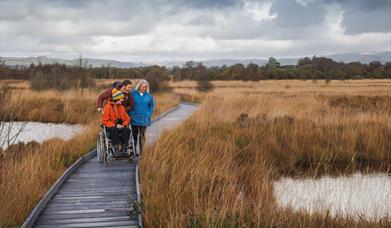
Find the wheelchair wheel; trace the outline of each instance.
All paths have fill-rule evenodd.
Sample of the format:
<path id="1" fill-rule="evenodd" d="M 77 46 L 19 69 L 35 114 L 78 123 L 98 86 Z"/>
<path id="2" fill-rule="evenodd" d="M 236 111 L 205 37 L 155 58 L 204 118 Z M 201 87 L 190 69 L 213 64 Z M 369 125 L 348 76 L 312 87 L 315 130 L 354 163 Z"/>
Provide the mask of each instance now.
<path id="1" fill-rule="evenodd" d="M 105 165 L 108 165 L 110 158 L 109 159 L 109 154 L 108 154 L 110 149 L 111 149 L 109 145 L 109 141 L 107 137 L 104 137 L 103 148 L 104 148 L 103 150 L 104 152 L 102 157 L 103 161 L 107 164 Z"/>
<path id="2" fill-rule="evenodd" d="M 128 143 L 128 147 L 127 151 L 129 156 L 131 157 L 135 157 L 136 155 L 136 150 L 133 136 L 132 131 L 130 131 L 130 135 Z"/>
<path id="3" fill-rule="evenodd" d="M 104 149 L 104 141 L 102 133 L 99 133 L 99 134 L 97 138 L 97 158 L 98 162 L 102 163 L 104 159 L 105 150 Z"/>

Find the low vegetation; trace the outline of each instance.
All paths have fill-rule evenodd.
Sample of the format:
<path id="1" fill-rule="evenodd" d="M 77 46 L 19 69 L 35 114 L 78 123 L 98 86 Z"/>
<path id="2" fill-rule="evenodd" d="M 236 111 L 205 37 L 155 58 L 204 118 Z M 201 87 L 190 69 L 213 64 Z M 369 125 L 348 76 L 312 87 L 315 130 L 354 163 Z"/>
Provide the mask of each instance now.
<path id="1" fill-rule="evenodd" d="M 169 73 L 162 68 L 157 68 L 152 70 L 147 73 L 145 79 L 149 82 L 150 88 L 151 91 L 160 92 L 170 92 L 172 88 L 168 84 L 171 78 L 170 77 Z"/>
<path id="2" fill-rule="evenodd" d="M 154 147 L 148 149 L 144 154 L 141 161 L 141 177 L 145 226 L 150 227 L 385 227 L 391 224 L 390 219 L 367 221 L 363 219 L 332 217 L 328 213 L 308 214 L 278 207 L 273 194 L 273 182 L 282 176 L 318 176 L 324 174 L 345 174 L 358 171 L 367 172 L 381 171 L 390 172 L 391 166 L 391 81 L 354 81 L 319 83 L 307 81 L 271 81 L 266 83 L 254 83 L 238 82 L 234 83 L 214 82 L 216 89 L 211 93 L 198 95 L 203 101 L 199 110 L 180 127 L 164 134 Z M 197 95 L 195 82 L 179 83 L 176 92 L 187 90 L 193 97 Z"/>
<path id="3" fill-rule="evenodd" d="M 324 174 L 345 174 L 360 170 L 364 172 L 381 171 L 390 172 L 391 160 L 391 104 L 391 82 L 387 80 L 321 81 L 286 81 L 253 82 L 233 81 L 212 81 L 214 91 L 198 93 L 196 81 L 167 82 L 172 92 L 155 94 L 156 106 L 155 116 L 183 101 L 197 102 L 201 103 L 200 109 L 181 126 L 164 134 L 154 147 L 147 148 L 140 163 L 143 200 L 144 219 L 146 227 L 289 227 L 381 227 L 390 225 L 389 219 L 370 221 L 359 219 L 336 217 L 321 213 L 311 215 L 277 207 L 273 194 L 273 181 L 282 176 L 318 176 Z M 70 164 L 94 147 L 96 134 L 99 130 L 99 117 L 95 110 L 95 100 L 100 91 L 110 85 L 112 80 L 95 81 L 96 88 L 79 88 L 62 91 L 54 90 L 32 91 L 28 82 L 12 81 L 4 82 L 12 93 L 5 103 L 10 108 L 16 108 L 9 120 L 16 120 L 77 123 L 87 125 L 87 130 L 68 142 L 54 139 L 41 143 L 16 144 L 3 151 L 0 161 L 0 226 L 17 226 L 21 224 L 41 197 Z M 22 106 L 8 105 L 23 102 Z M 7 113 L 1 108 L 0 113 Z"/>
<path id="4" fill-rule="evenodd" d="M 1 226 L 16 226 L 22 224 L 24 220 L 39 200 L 63 172 L 74 162 L 83 155 L 94 148 L 96 136 L 98 131 L 96 125 L 92 125 L 87 131 L 68 141 L 64 141 L 56 139 L 50 140 L 39 146 L 25 146 L 22 151 L 17 151 L 20 153 L 8 154 L 0 161 L 0 189 L 1 199 L 0 216 Z M 16 152 L 11 149 L 6 152 Z"/>
<path id="5" fill-rule="evenodd" d="M 44 90 L 50 89 L 63 90 L 67 90 L 73 88 L 88 88 L 94 86 L 94 82 L 92 77 L 89 71 L 81 66 L 77 67 L 68 67 L 64 65 L 56 64 L 51 65 L 39 65 L 31 69 L 31 74 L 30 79 L 31 89 L 39 91 Z"/>
<path id="6" fill-rule="evenodd" d="M 86 130 L 69 141 L 65 141 L 58 139 L 52 139 L 40 144 L 35 142 L 27 143 L 19 143 L 12 145 L 6 149 L 0 149 L 1 154 L 0 159 L 0 227 L 7 227 L 20 226 L 39 200 L 62 173 L 81 156 L 94 149 L 96 142 L 96 137 L 99 131 L 100 119 L 96 111 L 96 99 L 100 91 L 93 89 L 70 89 L 65 91 L 51 90 L 38 91 L 31 90 L 28 83 L 21 81 L 2 81 L 0 84 L 7 84 L 0 92 L 2 96 L 0 110 L 1 123 L 12 120 L 21 121 L 62 122 L 77 124 L 82 124 L 86 126 Z M 178 104 L 180 97 L 171 93 L 159 93 L 154 95 L 156 105 L 154 117 Z M 5 115 L 10 112 L 13 115 Z"/>

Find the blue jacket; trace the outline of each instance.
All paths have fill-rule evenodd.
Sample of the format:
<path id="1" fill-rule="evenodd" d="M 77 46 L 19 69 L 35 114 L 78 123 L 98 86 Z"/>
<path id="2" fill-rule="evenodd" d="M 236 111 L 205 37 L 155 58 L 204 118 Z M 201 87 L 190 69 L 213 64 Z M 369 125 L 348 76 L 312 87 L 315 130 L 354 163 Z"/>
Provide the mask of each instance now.
<path id="1" fill-rule="evenodd" d="M 151 94 L 145 92 L 143 96 L 140 95 L 139 91 L 134 90 L 131 92 L 134 99 L 134 106 L 130 112 L 128 113 L 131 118 L 131 125 L 138 126 L 150 126 L 151 124 L 151 119 L 154 109 L 154 100 Z"/>

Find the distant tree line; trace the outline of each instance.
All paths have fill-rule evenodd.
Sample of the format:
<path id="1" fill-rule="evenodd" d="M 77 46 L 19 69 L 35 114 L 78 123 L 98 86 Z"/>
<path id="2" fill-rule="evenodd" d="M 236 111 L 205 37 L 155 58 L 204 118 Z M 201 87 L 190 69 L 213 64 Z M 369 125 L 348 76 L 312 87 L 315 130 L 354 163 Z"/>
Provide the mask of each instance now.
<path id="1" fill-rule="evenodd" d="M 63 73 L 71 78 L 75 73 L 75 77 L 81 76 L 78 71 L 82 70 L 94 79 L 102 79 L 141 78 L 145 78 L 150 77 L 157 74 L 166 77 L 170 75 L 170 72 L 167 68 L 158 66 L 135 67 L 129 68 L 121 68 L 106 66 L 97 67 L 93 68 L 85 63 L 81 63 L 77 66 L 69 66 L 69 65 L 54 63 L 56 64 L 32 64 L 28 67 L 24 66 L 7 66 L 4 62 L 0 62 L 0 79 L 6 79 L 29 80 L 35 77 L 37 73 L 41 72 L 46 75 L 52 72 L 62 73 L 59 75 L 63 77 Z"/>
<path id="2" fill-rule="evenodd" d="M 157 83 L 173 79 L 174 81 L 187 80 L 194 80 L 209 87 L 205 81 L 216 80 L 249 80 L 254 81 L 272 79 L 299 79 L 303 80 L 310 79 L 342 80 L 346 79 L 385 78 L 391 78 L 391 61 L 384 64 L 378 61 L 375 61 L 365 64 L 358 62 L 345 63 L 341 62 L 337 62 L 329 58 L 313 56 L 315 57 L 300 59 L 296 65 L 288 65 L 282 66 L 275 58 L 270 57 L 267 63 L 263 66 L 252 63 L 245 65 L 239 63 L 231 66 L 211 67 L 207 67 L 201 63 L 191 61 L 187 62 L 182 66 L 176 66 L 170 69 L 163 66 L 154 66 L 123 68 L 104 66 L 94 68 L 88 67 L 80 62 L 80 66 L 69 66 L 58 64 L 40 64 L 36 65 L 32 64 L 28 67 L 17 66 L 13 67 L 8 66 L 3 63 L 0 64 L 0 79 L 26 79 L 31 81 L 33 86 L 35 80 L 37 86 L 42 82 L 44 82 L 61 85 L 59 89 L 65 89 L 76 86 L 83 87 L 88 87 L 92 85 L 92 79 L 129 78 L 146 78 Z M 42 89 L 47 88 L 42 85 Z"/>
<path id="3" fill-rule="evenodd" d="M 346 63 L 333 61 L 332 59 L 321 57 L 306 58 L 300 59 L 296 65 L 290 65 L 282 66 L 275 58 L 271 57 L 267 63 L 263 66 L 258 66 L 257 64 L 251 63 L 246 66 L 240 63 L 230 66 L 214 67 L 206 68 L 202 63 L 190 62 L 185 63 L 183 67 L 174 67 L 171 71 L 174 80 L 195 80 L 197 81 L 205 79 L 210 80 L 249 80 L 254 81 L 272 79 L 299 79 L 303 80 L 312 79 L 341 80 L 350 79 L 381 78 L 391 78 L 391 61 L 384 64 L 378 61 L 374 61 L 368 64 L 364 64 L 357 62 Z"/>

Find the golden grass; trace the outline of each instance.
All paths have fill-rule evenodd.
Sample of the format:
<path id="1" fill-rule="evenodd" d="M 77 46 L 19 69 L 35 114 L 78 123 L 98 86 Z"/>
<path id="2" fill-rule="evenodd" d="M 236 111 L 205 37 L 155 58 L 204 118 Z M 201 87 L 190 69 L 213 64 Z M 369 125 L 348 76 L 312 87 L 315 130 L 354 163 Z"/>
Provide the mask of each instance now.
<path id="1" fill-rule="evenodd" d="M 173 90 L 177 93 L 185 93 L 197 96 L 203 101 L 198 111 L 183 125 L 163 135 L 154 147 L 147 149 L 144 153 L 140 164 L 145 227 L 355 227 L 382 227 L 391 225 L 389 218 L 379 221 L 355 220 L 351 218 L 333 218 L 326 214 L 310 215 L 276 207 L 272 191 L 272 182 L 283 175 L 297 175 L 316 176 L 326 173 L 347 173 L 359 170 L 366 171 L 390 171 L 391 163 L 391 80 L 363 80 L 361 81 L 333 81 L 329 83 L 308 81 L 219 82 L 214 82 L 217 88 L 210 94 L 196 94 L 193 82 L 181 82 L 181 87 Z"/>
<path id="2" fill-rule="evenodd" d="M 21 225 L 34 206 L 56 180 L 66 169 L 69 166 L 84 154 L 94 148 L 98 128 L 95 125 L 90 127 L 88 131 L 68 141 L 56 140 L 50 140 L 44 143 L 38 148 L 32 151 L 22 151 L 23 154 L 17 157 L 8 157 L 0 163 L 0 185 L 1 202 L 0 213 L 0 226 Z"/>
<path id="3" fill-rule="evenodd" d="M 320 94 L 325 95 L 335 94 L 342 95 L 365 95 L 369 96 L 376 95 L 385 95 L 390 94 L 391 81 L 386 79 L 380 80 L 369 80 L 355 80 L 333 81 L 327 83 L 323 80 L 308 80 L 304 81 L 298 80 L 270 80 L 253 82 L 251 81 L 243 82 L 245 81 L 212 81 L 216 88 L 216 89 L 212 94 L 215 96 L 221 96 L 233 93 L 238 94 L 276 94 L 274 95 L 282 94 L 286 94 L 286 95 L 299 93 L 303 95 L 307 94 L 316 95 Z M 170 85 L 174 87 L 174 92 L 196 93 L 195 87 L 197 86 L 196 82 L 190 81 L 183 81 L 179 82 L 172 82 Z"/>
<path id="4" fill-rule="evenodd" d="M 171 83 L 175 93 L 155 94 L 156 108 L 154 116 L 174 106 L 180 101 L 193 101 L 202 102 L 200 110 L 182 126 L 164 135 L 154 148 L 147 149 L 142 158 L 141 167 L 144 217 L 147 227 L 207 227 L 269 226 L 324 227 L 339 226 L 378 227 L 390 225 L 389 220 L 368 222 L 342 218 L 334 218 L 321 214 L 311 216 L 277 208 L 272 195 L 272 181 L 282 175 L 315 175 L 336 171 L 344 173 L 362 168 L 362 161 L 374 161 L 369 167 L 373 170 L 387 170 L 390 159 L 391 125 L 390 104 L 391 80 L 362 80 L 358 81 L 332 81 L 327 84 L 323 81 L 269 81 L 253 82 L 221 81 L 213 82 L 217 88 L 212 93 L 202 94 L 195 91 L 196 83 L 187 81 Z M 18 120 L 29 120 L 88 124 L 88 131 L 69 141 L 49 140 L 33 151 L 24 151 L 22 156 L 9 156 L 0 162 L 0 226 L 20 225 L 39 199 L 70 164 L 94 147 L 99 117 L 95 111 L 95 101 L 100 90 L 72 90 L 63 92 L 53 91 L 33 92 L 24 81 L 7 81 L 14 88 L 14 94 L 20 96 L 26 104 L 18 116 Z M 101 82 L 108 84 L 113 80 Z"/>
<path id="5" fill-rule="evenodd" d="M 156 96 L 154 96 L 155 105 L 155 109 L 153 114 L 153 118 L 154 118 L 166 111 L 174 107 L 179 104 L 180 100 L 181 101 L 179 97 L 174 94 L 170 93 L 160 93 Z"/>
<path id="6" fill-rule="evenodd" d="M 0 81 L 0 87 L 5 84 L 13 89 L 12 103 L 18 100 L 23 100 L 23 107 L 21 111 L 15 114 L 18 121 L 60 122 L 75 124 L 86 124 L 96 117 L 96 99 L 102 91 L 102 88 L 90 89 L 73 89 L 65 91 L 48 90 L 44 91 L 32 91 L 26 81 L 8 80 Z M 162 112 L 174 106 L 179 103 L 180 97 L 171 93 L 159 93 L 154 95 L 156 105 L 155 108 L 154 116 L 158 115 Z M 108 84 L 114 80 L 98 80 L 97 84 L 102 85 Z M 15 89 L 17 88 L 23 88 L 23 90 Z"/>
<path id="7" fill-rule="evenodd" d="M 87 130 L 69 141 L 65 141 L 57 139 L 50 140 L 37 147 L 32 148 L 27 146 L 25 148 L 21 147 L 13 154 L 7 154 L 0 162 L 0 227 L 15 226 L 22 224 L 25 219 L 38 201 L 46 192 L 63 172 L 80 157 L 93 149 L 96 144 L 96 137 L 99 131 L 100 120 L 99 116 L 95 110 L 97 97 L 100 91 L 94 90 L 72 90 L 61 92 L 52 90 L 39 92 L 32 91 L 26 86 L 23 90 L 13 88 L 13 102 L 19 99 L 24 103 L 21 111 L 17 113 L 17 120 L 52 122 L 62 122 L 82 124 L 87 125 Z M 156 116 L 178 104 L 180 98 L 173 94 L 155 94 L 156 108 L 154 114 Z M 26 82 L 11 82 L 23 84 Z"/>

